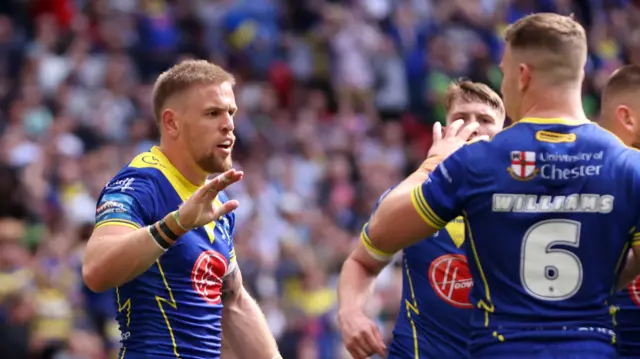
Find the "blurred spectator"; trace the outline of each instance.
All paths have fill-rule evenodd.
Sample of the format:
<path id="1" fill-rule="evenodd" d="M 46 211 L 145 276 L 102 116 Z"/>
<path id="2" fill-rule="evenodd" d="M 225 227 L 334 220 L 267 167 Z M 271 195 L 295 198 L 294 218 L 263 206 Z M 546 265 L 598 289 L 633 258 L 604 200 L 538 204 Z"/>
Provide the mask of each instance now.
<path id="1" fill-rule="evenodd" d="M 52 0 L 22 1 L 0 1 L 0 259 L 0 348 L 5 358 L 103 359 L 117 354 L 119 334 L 114 326 L 115 292 L 91 293 L 81 282 L 79 270 L 84 243 L 91 233 L 97 195 L 108 179 L 132 157 L 154 144 L 158 133 L 150 102 L 153 82 L 157 74 L 182 58 L 206 58 L 231 69 L 237 77 L 236 166 L 246 172 L 245 180 L 231 188 L 230 195 L 242 202 L 237 212 L 236 248 L 247 288 L 258 298 L 286 359 L 346 359 L 334 321 L 336 276 L 379 194 L 421 162 L 430 144 L 432 122 L 444 120 L 443 93 L 451 80 L 463 76 L 499 89 L 502 76 L 497 66 L 502 52 L 501 32 L 507 24 L 535 10 L 575 14 L 589 31 L 590 51 L 584 90 L 585 109 L 590 116 L 597 116 L 600 90 L 609 74 L 623 62 L 640 62 L 640 5 L 639 1 L 523 0 L 372 0 L 348 1 L 310 0 Z M 398 269 L 390 267 L 380 277 L 367 311 L 377 319 L 386 338 L 390 337 L 398 306 Z"/>

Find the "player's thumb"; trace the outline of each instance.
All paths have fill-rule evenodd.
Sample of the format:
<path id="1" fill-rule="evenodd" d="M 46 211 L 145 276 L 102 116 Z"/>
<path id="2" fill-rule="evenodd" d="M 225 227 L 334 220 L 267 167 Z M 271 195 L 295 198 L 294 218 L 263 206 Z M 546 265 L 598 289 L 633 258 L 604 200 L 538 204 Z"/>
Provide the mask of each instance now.
<path id="1" fill-rule="evenodd" d="M 236 200 L 231 200 L 222 204 L 220 207 L 216 208 L 215 214 L 214 215 L 216 219 L 217 219 L 233 211 L 239 207 L 239 202 Z"/>
<path id="2" fill-rule="evenodd" d="M 377 326 L 375 326 L 373 330 L 373 335 L 375 344 L 374 348 L 376 353 L 380 355 L 381 357 L 385 358 L 387 355 L 387 348 L 384 342 L 384 340 Z"/>

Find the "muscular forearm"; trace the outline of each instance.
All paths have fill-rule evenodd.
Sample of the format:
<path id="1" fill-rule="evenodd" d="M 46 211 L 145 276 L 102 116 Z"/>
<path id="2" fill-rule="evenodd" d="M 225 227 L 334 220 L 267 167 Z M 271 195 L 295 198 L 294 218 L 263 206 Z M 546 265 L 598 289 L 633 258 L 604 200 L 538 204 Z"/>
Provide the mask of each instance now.
<path id="1" fill-rule="evenodd" d="M 242 288 L 235 298 L 224 303 L 222 321 L 224 337 L 237 357 L 240 358 L 263 359 L 269 359 L 280 358 L 278 348 L 275 340 L 269 329 L 265 318 L 256 301 Z"/>
<path id="2" fill-rule="evenodd" d="M 91 244 L 87 246 L 83 267 L 83 277 L 88 287 L 93 291 L 100 292 L 124 284 L 146 271 L 164 252 L 154 241 L 149 234 L 147 228 L 142 228 L 135 231 L 121 235 L 104 236 L 92 239 Z"/>
<path id="3" fill-rule="evenodd" d="M 93 235 L 86 248 L 82 271 L 85 282 L 90 289 L 99 292 L 121 285 L 133 279 L 143 273 L 165 252 L 152 237 L 146 227 L 135 230 L 121 227 L 124 231 L 116 230 L 115 234 L 112 229 L 103 234 L 102 228 Z M 171 231 L 177 235 L 181 235 L 185 232 L 176 224 L 175 219 L 168 215 L 163 220 Z"/>
<path id="4" fill-rule="evenodd" d="M 384 267 L 384 263 L 380 263 L 380 268 L 375 270 L 365 268 L 362 264 L 350 257 L 344 263 L 339 279 L 338 286 L 339 312 L 348 312 L 356 310 L 362 310 L 370 294 L 371 288 L 376 277 L 380 271 Z"/>
<path id="5" fill-rule="evenodd" d="M 434 156 L 426 159 L 420 166 L 417 170 L 410 175 L 397 186 L 392 191 L 392 192 L 396 191 L 397 192 L 405 193 L 409 192 L 418 185 L 422 183 L 427 179 L 429 175 L 437 166 L 444 159 L 438 156 Z"/>

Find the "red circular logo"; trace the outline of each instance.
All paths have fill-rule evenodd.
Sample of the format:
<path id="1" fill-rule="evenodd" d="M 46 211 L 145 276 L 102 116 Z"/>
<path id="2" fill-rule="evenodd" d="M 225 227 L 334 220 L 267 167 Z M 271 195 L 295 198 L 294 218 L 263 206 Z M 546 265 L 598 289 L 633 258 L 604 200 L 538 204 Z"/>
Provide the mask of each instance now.
<path id="1" fill-rule="evenodd" d="M 640 307 L 640 276 L 638 276 L 630 283 L 629 284 L 627 288 L 628 288 L 629 294 L 631 298 L 636 305 Z"/>
<path id="2" fill-rule="evenodd" d="M 430 283 L 434 290 L 445 302 L 456 307 L 465 309 L 473 307 L 469 300 L 469 295 L 473 285 L 466 258 L 464 255 L 452 254 L 448 254 L 439 257 L 432 262 L 429 269 L 429 277 Z"/>
<path id="3" fill-rule="evenodd" d="M 193 267 L 191 278 L 194 290 L 209 304 L 221 304 L 221 299 L 222 279 L 227 272 L 228 264 L 226 258 L 221 254 L 212 250 L 207 250 L 200 254 Z"/>

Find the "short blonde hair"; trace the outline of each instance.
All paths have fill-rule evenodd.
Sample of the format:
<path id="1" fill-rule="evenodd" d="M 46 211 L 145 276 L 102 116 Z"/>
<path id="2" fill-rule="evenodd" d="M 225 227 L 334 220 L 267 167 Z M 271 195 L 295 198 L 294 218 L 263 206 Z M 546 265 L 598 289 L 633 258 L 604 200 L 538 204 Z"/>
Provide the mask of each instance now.
<path id="1" fill-rule="evenodd" d="M 480 102 L 488 105 L 492 108 L 498 111 L 501 115 L 505 114 L 504 104 L 500 96 L 488 86 L 482 83 L 469 81 L 470 80 L 459 80 L 452 83 L 447 89 L 444 100 L 445 111 L 449 112 L 454 103 L 459 100 L 466 102 Z"/>
<path id="2" fill-rule="evenodd" d="M 606 85 L 602 93 L 602 100 L 603 104 L 608 101 L 611 97 L 622 93 L 626 93 L 640 90 L 640 65 L 636 65 L 632 64 L 623 66 L 615 71 L 608 80 Z"/>
<path id="3" fill-rule="evenodd" d="M 233 86 L 235 82 L 233 75 L 223 69 L 219 66 L 205 60 L 185 60 L 175 65 L 158 76 L 153 89 L 153 102 L 154 114 L 158 122 L 160 122 L 162 110 L 169 98 L 188 89 L 194 84 L 211 83 L 215 84 L 225 82 L 230 82 Z"/>
<path id="4" fill-rule="evenodd" d="M 581 80 L 583 71 L 587 58 L 587 42 L 585 30 L 572 16 L 565 16 L 553 13 L 537 13 L 522 18 L 507 28 L 504 38 L 514 51 L 529 51 L 533 53 L 527 55 L 527 59 L 534 68 L 551 73 L 554 80 L 559 81 L 572 81 Z"/>

